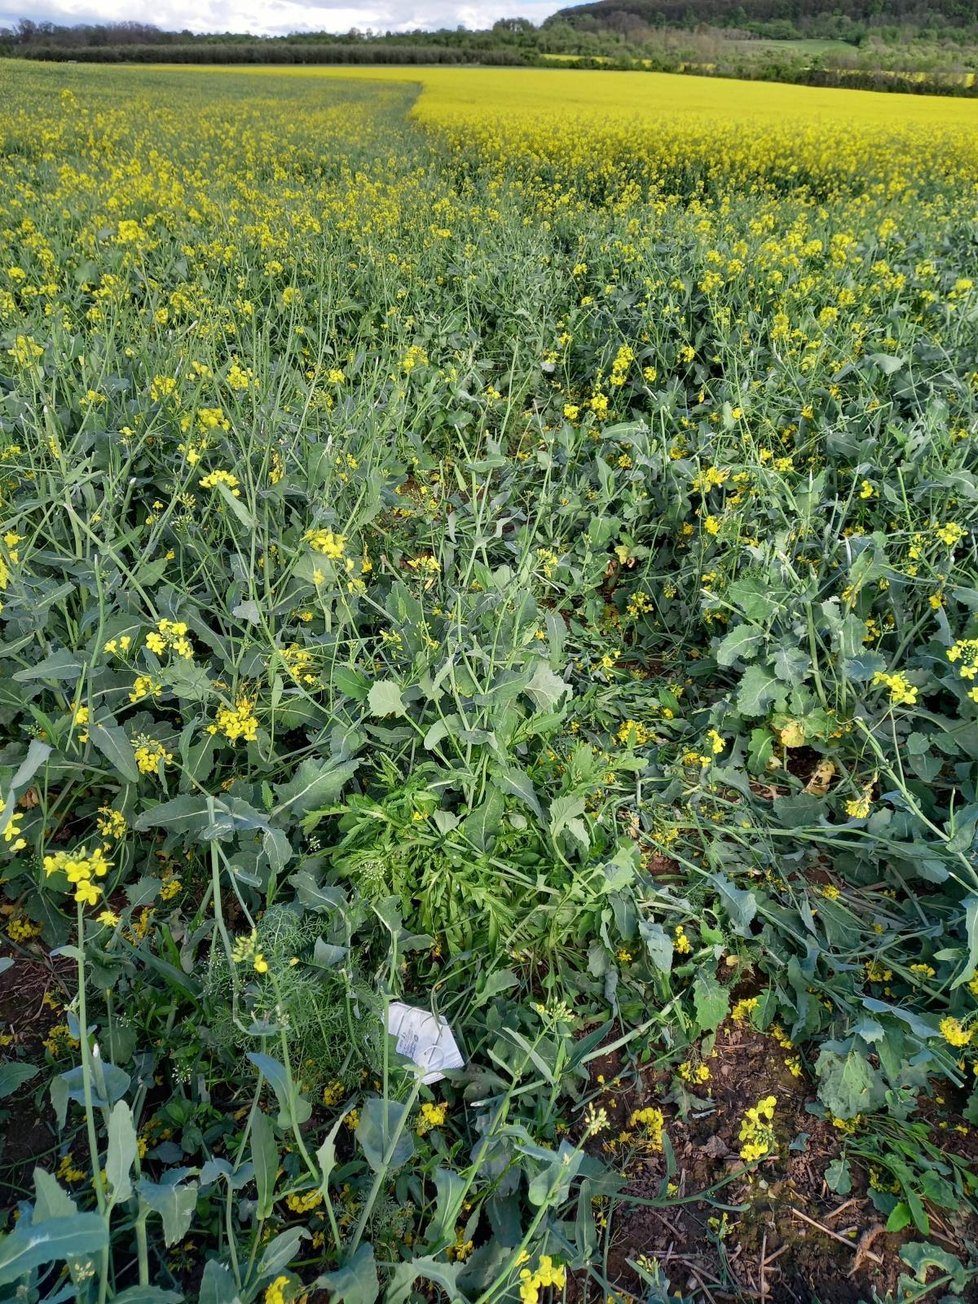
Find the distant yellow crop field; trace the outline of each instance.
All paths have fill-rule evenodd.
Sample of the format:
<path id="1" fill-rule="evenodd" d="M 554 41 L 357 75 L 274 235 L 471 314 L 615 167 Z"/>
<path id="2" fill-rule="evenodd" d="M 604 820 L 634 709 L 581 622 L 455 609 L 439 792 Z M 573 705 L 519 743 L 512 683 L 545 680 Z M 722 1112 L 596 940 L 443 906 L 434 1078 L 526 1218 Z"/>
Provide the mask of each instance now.
<path id="1" fill-rule="evenodd" d="M 891 127 L 896 123 L 950 126 L 978 132 L 978 100 L 853 90 L 670 74 L 551 68 L 541 69 L 402 66 L 392 67 L 368 66 L 292 67 L 270 66 L 260 68 L 220 67 L 207 70 L 235 74 L 378 80 L 417 83 L 423 89 L 414 114 L 424 121 L 437 121 L 451 115 L 518 117 L 530 112 L 561 118 L 571 112 L 602 118 L 612 114 L 652 120 L 686 114 L 751 120 L 815 119 L 839 124 L 874 123 Z M 203 70 L 198 67 L 154 65 L 191 76 Z"/>
<path id="2" fill-rule="evenodd" d="M 441 132 L 469 160 L 474 150 L 490 167 L 506 163 L 535 185 L 553 186 L 563 195 L 607 195 L 639 185 L 664 189 L 714 188 L 724 178 L 779 191 L 807 186 L 815 195 L 863 189 L 892 196 L 951 183 L 969 189 L 978 182 L 978 101 L 638 72 L 601 72 L 566 69 L 500 69 L 413 67 L 249 68 L 248 75 L 414 83 L 421 88 L 411 114 L 418 123 Z M 202 69 L 173 68 L 175 75 L 196 76 Z"/>

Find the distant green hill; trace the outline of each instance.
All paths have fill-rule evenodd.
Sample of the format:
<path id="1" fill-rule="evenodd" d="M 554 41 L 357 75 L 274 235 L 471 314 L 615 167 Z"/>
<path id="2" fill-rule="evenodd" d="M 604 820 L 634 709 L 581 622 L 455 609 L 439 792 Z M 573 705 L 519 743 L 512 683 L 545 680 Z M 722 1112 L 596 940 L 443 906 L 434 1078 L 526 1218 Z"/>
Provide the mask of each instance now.
<path id="1" fill-rule="evenodd" d="M 744 0 L 613 0 L 594 0 L 560 10 L 547 23 L 563 22 L 593 30 L 603 29 L 627 34 L 641 27 L 691 27 L 701 24 L 716 27 L 752 30 L 777 25 L 800 32 L 837 25 L 848 29 L 854 24 L 870 27 L 906 26 L 921 30 L 978 28 L 978 4 L 973 0 L 842 0 Z"/>

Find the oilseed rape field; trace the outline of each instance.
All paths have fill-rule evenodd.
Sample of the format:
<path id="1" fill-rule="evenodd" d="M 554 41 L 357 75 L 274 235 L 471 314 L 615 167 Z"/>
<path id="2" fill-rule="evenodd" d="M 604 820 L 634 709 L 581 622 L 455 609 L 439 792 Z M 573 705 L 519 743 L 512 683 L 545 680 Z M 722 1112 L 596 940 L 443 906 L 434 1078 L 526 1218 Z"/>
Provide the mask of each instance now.
<path id="1" fill-rule="evenodd" d="M 504 1302 L 894 1301 L 974 1299 L 978 1136 L 978 118 L 972 102 L 625 73 L 457 69 L 140 69 L 0 63 L 0 685 L 0 1299 L 165 1304 Z"/>

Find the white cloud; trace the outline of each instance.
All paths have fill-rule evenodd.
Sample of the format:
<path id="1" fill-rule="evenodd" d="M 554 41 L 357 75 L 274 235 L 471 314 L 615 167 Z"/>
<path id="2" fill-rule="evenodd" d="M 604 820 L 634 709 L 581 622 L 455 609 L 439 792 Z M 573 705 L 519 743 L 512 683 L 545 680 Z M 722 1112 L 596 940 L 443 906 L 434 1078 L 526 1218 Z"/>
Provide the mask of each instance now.
<path id="1" fill-rule="evenodd" d="M 21 17 L 67 25 L 85 22 L 144 21 L 166 30 L 190 30 L 196 32 L 248 32 L 275 36 L 293 31 L 328 31 L 341 34 L 353 27 L 383 32 L 463 26 L 473 29 L 489 27 L 498 18 L 520 15 L 538 23 L 561 6 L 559 0 L 428 0 L 408 6 L 395 0 L 378 0 L 362 5 L 298 0 L 267 0 L 258 10 L 246 0 L 40 0 L 28 0 L 23 8 L 0 10 L 0 26 L 12 25 Z"/>

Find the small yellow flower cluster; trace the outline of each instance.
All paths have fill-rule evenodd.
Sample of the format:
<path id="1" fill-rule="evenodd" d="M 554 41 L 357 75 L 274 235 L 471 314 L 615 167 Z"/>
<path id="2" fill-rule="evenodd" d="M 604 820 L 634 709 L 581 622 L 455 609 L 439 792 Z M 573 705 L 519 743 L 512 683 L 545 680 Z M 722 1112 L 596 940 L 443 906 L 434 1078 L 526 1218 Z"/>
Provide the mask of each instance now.
<path id="1" fill-rule="evenodd" d="M 145 735 L 138 735 L 134 742 L 134 751 L 137 767 L 141 774 L 157 775 L 161 764 L 164 766 L 173 762 L 173 756 L 158 740 L 150 738 Z"/>
<path id="2" fill-rule="evenodd" d="M 864 819 L 869 816 L 871 808 L 871 796 L 874 784 L 870 782 L 863 790 L 860 796 L 846 801 L 844 808 L 848 817 L 856 819 Z"/>
<path id="3" fill-rule="evenodd" d="M 663 1112 L 656 1107 L 650 1106 L 632 1112 L 629 1118 L 629 1129 L 641 1128 L 644 1134 L 643 1139 L 643 1148 L 652 1151 L 660 1151 L 662 1147 L 662 1141 L 665 1122 Z"/>
<path id="4" fill-rule="evenodd" d="M 27 848 L 27 843 L 21 834 L 20 825 L 24 817 L 23 813 L 14 811 L 10 813 L 9 818 L 5 815 L 6 807 L 4 801 L 0 798 L 0 839 L 5 845 L 5 850 L 10 854 L 14 854 Z"/>
<path id="5" fill-rule="evenodd" d="M 160 375 L 155 375 L 150 385 L 149 395 L 152 402 L 160 402 L 166 398 L 175 396 L 178 386 L 175 377 Z"/>
<path id="6" fill-rule="evenodd" d="M 264 1296 L 264 1304 L 286 1304 L 291 1295 L 290 1286 L 290 1278 L 284 1274 L 276 1277 L 266 1289 Z M 288 1297 L 286 1291 L 289 1291 Z"/>
<path id="7" fill-rule="evenodd" d="M 777 1141 L 773 1126 L 776 1097 L 768 1096 L 758 1101 L 756 1105 L 747 1109 L 742 1120 L 739 1135 L 741 1144 L 740 1155 L 745 1162 L 755 1162 L 774 1152 L 777 1148 Z"/>
<path id="8" fill-rule="evenodd" d="M 967 532 L 961 525 L 955 522 L 948 522 L 934 529 L 939 540 L 949 548 L 953 548 L 966 536 Z"/>
<path id="9" fill-rule="evenodd" d="M 129 694 L 130 703 L 136 703 L 148 697 L 157 697 L 162 691 L 163 684 L 149 675 L 138 675 Z"/>
<path id="10" fill-rule="evenodd" d="M 457 1262 L 462 1262 L 472 1254 L 474 1247 L 473 1241 L 464 1237 L 464 1229 L 457 1229 L 455 1243 L 446 1248 L 446 1257 Z"/>
<path id="11" fill-rule="evenodd" d="M 60 1159 L 57 1171 L 57 1178 L 72 1183 L 83 1181 L 87 1173 L 75 1164 L 70 1150 Z"/>
<path id="12" fill-rule="evenodd" d="M 255 971 L 260 974 L 268 973 L 269 966 L 263 954 L 259 949 L 256 929 L 249 934 L 238 937 L 232 949 L 232 958 L 235 963 L 250 963 Z"/>
<path id="13" fill-rule="evenodd" d="M 401 360 L 401 367 L 406 374 L 410 374 L 417 365 L 428 365 L 429 361 L 429 357 L 426 351 L 421 347 L 417 345 L 411 345 Z"/>
<path id="14" fill-rule="evenodd" d="M 966 1030 L 958 1019 L 948 1016 L 941 1020 L 939 1024 L 940 1033 L 947 1043 L 956 1048 L 965 1047 L 971 1043 L 974 1033 L 974 1029 Z"/>
<path id="15" fill-rule="evenodd" d="M 39 926 L 25 916 L 16 914 L 7 921 L 5 928 L 8 937 L 11 941 L 20 943 L 32 940 L 40 935 L 42 930 Z"/>
<path id="16" fill-rule="evenodd" d="M 957 640 L 947 651 L 947 660 L 953 663 L 958 663 L 958 674 L 961 679 L 972 681 L 978 676 L 978 639 Z M 978 688 L 973 688 L 967 696 L 978 703 Z"/>
<path id="17" fill-rule="evenodd" d="M 194 650 L 188 635 L 188 625 L 184 622 L 174 622 L 167 619 L 162 619 L 158 622 L 156 630 L 147 635 L 146 645 L 156 656 L 163 656 L 169 649 L 182 659 L 193 659 Z"/>
<path id="18" fill-rule="evenodd" d="M 645 745 L 653 736 L 651 731 L 645 726 L 637 721 L 629 719 L 623 722 L 616 734 L 617 739 L 625 746 L 630 748 Z"/>
<path id="19" fill-rule="evenodd" d="M 312 550 L 321 554 L 332 560 L 338 560 L 343 556 L 346 544 L 346 537 L 328 529 L 316 528 L 307 531 L 304 536 L 304 541 L 308 543 Z"/>
<path id="20" fill-rule="evenodd" d="M 696 1064 L 686 1061 L 679 1065 L 678 1074 L 683 1081 L 692 1084 L 701 1084 L 707 1082 L 711 1076 L 710 1068 L 704 1064 Z"/>
<path id="21" fill-rule="evenodd" d="M 852 1118 L 845 1120 L 832 1116 L 830 1119 L 832 1126 L 845 1135 L 853 1135 L 860 1128 L 862 1121 L 862 1116 L 857 1114 Z"/>
<path id="22" fill-rule="evenodd" d="M 918 697 L 918 689 L 910 683 L 905 674 L 901 672 L 891 673 L 878 671 L 873 676 L 872 682 L 874 686 L 884 686 L 889 688 L 891 703 L 895 705 L 911 705 L 916 704 Z"/>
<path id="23" fill-rule="evenodd" d="M 43 355 L 43 349 L 32 337 L 23 335 L 16 335 L 13 347 L 7 350 L 7 354 L 14 359 L 17 366 L 25 369 L 38 362 Z"/>
<path id="24" fill-rule="evenodd" d="M 88 726 L 90 722 L 90 712 L 88 707 L 83 705 L 77 705 L 74 709 L 72 723 L 78 732 L 78 741 L 83 743 L 89 740 Z"/>
<path id="25" fill-rule="evenodd" d="M 236 358 L 229 368 L 225 380 L 229 388 L 236 392 L 243 392 L 249 389 L 255 378 L 252 370 L 241 366 Z"/>
<path id="26" fill-rule="evenodd" d="M 98 901 L 103 890 L 93 882 L 93 878 L 106 876 L 113 863 L 107 860 L 101 848 L 95 848 L 90 854 L 85 846 L 73 852 L 60 851 L 43 857 L 43 869 L 48 877 L 60 872 L 65 874 L 69 883 L 75 886 L 75 901 L 92 906 Z"/>
<path id="27" fill-rule="evenodd" d="M 433 555 L 427 554 L 406 560 L 407 567 L 416 572 L 427 574 L 436 574 L 440 573 L 441 567 L 439 562 Z"/>
<path id="28" fill-rule="evenodd" d="M 96 819 L 96 826 L 101 836 L 118 840 L 125 836 L 128 828 L 126 817 L 122 811 L 106 806 L 100 806 Z"/>
<path id="29" fill-rule="evenodd" d="M 103 651 L 109 654 L 123 654 L 127 652 L 133 641 L 131 635 L 123 635 L 116 638 L 110 639 L 105 642 L 103 646 Z"/>
<path id="30" fill-rule="evenodd" d="M 339 1103 L 343 1098 L 345 1091 L 343 1082 L 339 1080 L 334 1080 L 324 1088 L 322 1098 L 323 1104 L 329 1107 L 333 1107 Z"/>
<path id="31" fill-rule="evenodd" d="M 673 943 L 676 954 L 683 955 L 690 954 L 693 949 L 692 943 L 686 934 L 683 925 L 677 925 L 674 930 L 674 941 Z"/>
<path id="32" fill-rule="evenodd" d="M 421 1105 L 420 1115 L 415 1128 L 417 1135 L 424 1135 L 431 1130 L 444 1124 L 448 1111 L 447 1102 L 436 1105 L 426 1102 Z"/>
<path id="33" fill-rule="evenodd" d="M 322 1203 L 323 1197 L 321 1190 L 315 1189 L 303 1194 L 291 1194 L 286 1197 L 287 1207 L 292 1211 L 298 1213 L 306 1213 L 318 1207 Z"/>
<path id="34" fill-rule="evenodd" d="M 297 682 L 312 685 L 318 682 L 313 654 L 295 642 L 279 650 L 279 654 L 287 670 Z"/>
<path id="35" fill-rule="evenodd" d="M 541 1290 L 550 1287 L 564 1289 L 566 1285 L 566 1269 L 560 1265 L 555 1265 L 550 1255 L 541 1255 L 537 1269 L 531 1272 L 527 1267 L 520 1272 L 520 1297 L 522 1304 L 538 1304 Z"/>
<path id="36" fill-rule="evenodd" d="M 221 706 L 218 710 L 215 723 L 207 726 L 207 732 L 212 736 L 222 732 L 232 743 L 242 739 L 247 742 L 257 741 L 258 720 L 254 713 L 255 700 L 244 696 L 237 698 L 234 707 Z"/>
<path id="37" fill-rule="evenodd" d="M 632 348 L 627 345 L 623 344 L 618 350 L 615 358 L 612 363 L 611 373 L 609 378 L 611 386 L 620 387 L 624 385 L 629 370 L 636 356 Z"/>
<path id="38" fill-rule="evenodd" d="M 71 1033 L 67 1023 L 52 1025 L 48 1030 L 47 1034 L 42 1040 L 42 1044 L 52 1057 L 57 1058 L 78 1047 L 79 1042 Z"/>
<path id="39" fill-rule="evenodd" d="M 199 480 L 200 488 L 211 490 L 216 489 L 218 485 L 224 485 L 235 498 L 240 497 L 239 481 L 232 473 L 221 470 L 214 470 Z"/>
<path id="40" fill-rule="evenodd" d="M 734 1005 L 731 1011 L 731 1018 L 735 1024 L 743 1024 L 749 1020 L 752 1013 L 757 1007 L 759 1003 L 759 997 L 749 997 L 737 1001 Z"/>
<path id="41" fill-rule="evenodd" d="M 226 432 L 230 430 L 230 422 L 221 407 L 199 408 L 196 413 L 197 426 L 200 431 L 204 432 L 216 429 L 220 429 Z M 188 415 L 181 419 L 180 425 L 185 434 L 190 429 L 193 421 Z"/>

